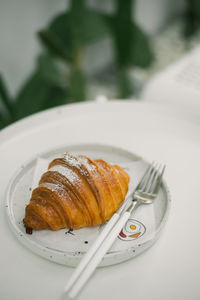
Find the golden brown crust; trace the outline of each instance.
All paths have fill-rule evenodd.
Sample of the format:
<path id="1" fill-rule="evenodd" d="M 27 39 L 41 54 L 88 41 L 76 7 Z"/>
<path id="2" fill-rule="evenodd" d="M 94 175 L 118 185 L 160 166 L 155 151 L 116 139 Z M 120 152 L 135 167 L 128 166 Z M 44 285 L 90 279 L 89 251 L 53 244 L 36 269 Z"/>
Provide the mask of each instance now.
<path id="1" fill-rule="evenodd" d="M 26 207 L 24 222 L 25 227 L 39 230 L 44 229 L 58 230 L 65 227 L 76 229 L 87 226 L 95 226 L 103 223 L 110 218 L 123 202 L 128 190 L 129 176 L 123 169 L 116 165 L 111 165 L 102 159 L 94 160 L 82 155 L 76 157 L 68 153 L 62 158 L 54 159 L 49 165 L 49 170 L 42 175 L 38 187 L 33 190 L 30 202 Z"/>

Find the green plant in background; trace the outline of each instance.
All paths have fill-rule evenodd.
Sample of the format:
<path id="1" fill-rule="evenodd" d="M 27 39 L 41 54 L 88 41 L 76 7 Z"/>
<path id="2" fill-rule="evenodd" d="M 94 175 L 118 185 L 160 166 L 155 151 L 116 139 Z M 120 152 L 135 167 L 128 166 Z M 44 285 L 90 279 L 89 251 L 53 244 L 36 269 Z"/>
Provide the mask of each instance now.
<path id="1" fill-rule="evenodd" d="M 130 81 L 129 74 L 130 68 L 135 66 L 144 67 L 148 67 L 154 58 L 150 47 L 148 38 L 145 34 L 135 22 L 132 13 L 134 6 L 134 0 L 115 0 L 116 8 L 114 13 L 108 15 L 93 9 L 88 8 L 85 0 L 72 0 L 70 9 L 56 16 L 45 29 L 39 31 L 38 36 L 42 44 L 44 49 L 41 54 L 37 57 L 35 68 L 14 99 L 11 98 L 2 77 L 0 77 L 0 128 L 1 128 L 19 119 L 45 109 L 68 103 L 83 101 L 87 99 L 87 91 L 90 81 L 84 69 L 84 57 L 87 47 L 108 37 L 112 40 L 113 66 L 110 71 L 115 80 L 116 90 L 116 98 L 127 98 L 134 93 L 134 83 Z"/>
<path id="2" fill-rule="evenodd" d="M 186 37 L 189 37 L 196 33 L 196 32 L 200 27 L 200 1 L 198 0 L 186 0 L 185 20 L 185 24 L 184 33 Z"/>
<path id="3" fill-rule="evenodd" d="M 9 94 L 5 83 L 3 79 L 2 75 L 0 75 L 0 128 L 2 128 L 6 126 L 12 122 L 15 121 L 14 106 L 11 98 Z"/>
<path id="4" fill-rule="evenodd" d="M 66 65 L 65 68 L 68 72 L 65 78 L 65 82 L 69 92 L 68 101 L 73 102 L 82 101 L 86 99 L 87 95 L 87 79 L 83 67 L 83 60 L 85 48 L 108 35 L 108 29 L 100 13 L 90 10 L 86 5 L 84 0 L 73 0 L 71 3 L 71 8 L 70 10 L 56 17 L 50 24 L 48 28 L 39 32 L 39 38 L 46 48 L 49 54 L 59 59 Z"/>
<path id="5" fill-rule="evenodd" d="M 143 67 L 148 67 L 151 63 L 153 59 L 153 54 L 150 47 L 148 38 L 145 34 L 140 28 L 134 21 L 132 16 L 134 1 L 128 0 L 125 1 L 121 0 L 116 0 L 116 11 L 113 15 L 106 17 L 108 26 L 111 31 L 111 37 L 113 40 L 113 49 L 114 55 L 117 80 L 116 88 L 118 89 L 118 96 L 121 98 L 127 98 L 133 94 L 134 87 L 134 83 L 130 81 L 129 75 L 128 75 L 130 68 L 134 66 Z"/>

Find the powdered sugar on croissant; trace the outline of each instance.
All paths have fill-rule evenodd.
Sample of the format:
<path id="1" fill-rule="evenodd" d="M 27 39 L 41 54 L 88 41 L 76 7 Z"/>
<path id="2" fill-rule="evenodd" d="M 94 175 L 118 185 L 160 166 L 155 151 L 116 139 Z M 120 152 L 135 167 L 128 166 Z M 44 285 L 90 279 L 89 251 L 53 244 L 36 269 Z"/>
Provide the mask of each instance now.
<path id="1" fill-rule="evenodd" d="M 49 165 L 48 171 L 42 175 L 38 187 L 33 190 L 30 202 L 26 207 L 24 222 L 25 227 L 39 230 L 46 229 L 57 230 L 63 228 L 69 228 L 76 229 L 87 226 L 95 226 L 103 223 L 110 218 L 123 202 L 128 190 L 129 176 L 123 169 L 116 165 L 112 165 L 101 159 L 93 160 L 83 155 L 74 156 L 69 153 L 65 153 L 63 157 L 54 159 Z"/>

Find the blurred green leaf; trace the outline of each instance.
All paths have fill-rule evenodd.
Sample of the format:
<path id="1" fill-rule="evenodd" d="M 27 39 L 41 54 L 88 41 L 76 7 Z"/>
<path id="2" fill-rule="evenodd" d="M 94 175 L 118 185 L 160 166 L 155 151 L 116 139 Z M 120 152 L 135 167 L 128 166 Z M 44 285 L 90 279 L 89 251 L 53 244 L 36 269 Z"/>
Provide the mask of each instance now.
<path id="1" fill-rule="evenodd" d="M 31 114 L 39 111 L 42 110 L 45 101 L 49 94 L 49 85 L 43 80 L 41 78 L 38 73 L 39 72 L 34 72 L 26 82 L 19 92 L 16 98 L 15 105 L 17 119 L 22 118 Z"/>
<path id="2" fill-rule="evenodd" d="M 80 0 L 76 0 L 71 3 L 73 3 L 71 12 L 67 15 L 67 19 L 69 23 L 68 23 L 72 34 L 75 45 L 77 43 L 82 45 L 80 46 L 86 46 L 97 41 L 98 40 L 103 38 L 109 34 L 109 29 L 102 16 L 100 13 L 93 11 L 83 5 L 84 4 L 78 1 Z"/>
<path id="3" fill-rule="evenodd" d="M 134 88 L 133 84 L 130 79 L 129 77 L 128 70 L 124 69 L 120 69 L 117 74 L 118 80 L 117 79 L 118 93 L 118 98 L 123 99 L 129 98 L 132 93 L 133 95 Z"/>
<path id="4" fill-rule="evenodd" d="M 87 9 L 87 1 L 85 0 L 74 0 L 72 1 L 71 2 L 71 10 L 74 11 L 79 11 L 80 13 L 81 14 L 83 10 Z"/>
<path id="5" fill-rule="evenodd" d="M 51 108 L 66 104 L 67 103 L 69 103 L 69 93 L 64 89 L 57 87 L 52 87 L 49 89 L 49 93 L 48 95 L 45 99 L 42 110 Z"/>
<path id="6" fill-rule="evenodd" d="M 134 66 L 140 67 L 144 68 L 149 66 L 153 60 L 153 52 L 152 52 L 148 37 L 135 23 L 132 16 L 133 12 L 133 6 L 135 1 L 129 0 L 116 0 L 116 11 L 113 15 L 104 17 L 111 31 L 111 36 L 113 40 L 113 50 L 115 53 L 115 60 L 117 71 L 116 75 L 118 84 L 117 85 L 119 92 L 119 98 L 126 98 L 130 97 L 133 93 L 134 89 L 133 84 L 129 77 L 129 69 Z"/>
<path id="7" fill-rule="evenodd" d="M 54 85 L 58 87 L 66 87 L 67 77 L 66 65 L 54 58 L 48 53 L 44 53 L 40 55 L 39 56 L 37 62 L 38 72 L 41 78 L 46 82 L 52 85 Z"/>
<path id="8" fill-rule="evenodd" d="M 48 83 L 41 77 L 37 70 L 36 72 L 33 73 L 17 95 L 15 105 L 16 115 L 18 119 L 22 118 L 29 115 L 40 111 L 45 109 L 66 103 L 67 99 L 67 94 L 66 90 L 53 86 Z"/>
<path id="9" fill-rule="evenodd" d="M 65 60 L 69 60 L 71 59 L 71 55 L 70 55 L 68 50 L 67 52 L 66 46 L 58 36 L 49 30 L 42 30 L 38 32 L 38 36 L 43 45 L 45 46 L 50 53 L 61 58 Z"/>
<path id="10" fill-rule="evenodd" d="M 6 109 L 7 113 L 7 118 L 6 116 L 7 122 L 12 121 L 12 119 L 14 119 L 13 102 L 10 95 L 9 94 L 8 90 L 2 75 L 0 73 L 0 100 L 5 109 Z"/>
<path id="11" fill-rule="evenodd" d="M 184 35 L 187 37 L 189 37 L 196 33 L 196 32 L 200 27 L 200 1 L 198 0 L 186 0 L 186 6 L 184 16 L 185 21 L 184 25 Z"/>
<path id="12" fill-rule="evenodd" d="M 3 103 L 1 95 L 0 96 L 0 129 L 4 127 L 9 124 L 10 119 L 9 118 L 3 106 Z"/>
<path id="13" fill-rule="evenodd" d="M 70 102 L 84 101 L 86 98 L 86 79 L 82 70 L 78 69 L 74 69 L 72 68 L 70 76 Z"/>
<path id="14" fill-rule="evenodd" d="M 116 61 L 119 66 L 124 67 L 129 65 L 130 63 L 131 49 L 131 28 L 132 24 L 128 21 L 123 23 L 123 25 L 115 18 L 111 18 L 108 22 L 110 25 L 112 32 L 112 38 L 114 42 L 114 49 L 116 56 Z"/>
<path id="15" fill-rule="evenodd" d="M 5 125 L 4 124 L 1 119 L 1 113 L 0 116 L 0 129 L 3 129 Z"/>
<path id="16" fill-rule="evenodd" d="M 183 33 L 186 38 L 191 36 L 196 32 L 198 28 L 197 23 L 194 17 L 192 17 L 189 21 L 189 19 L 188 17 L 186 22 L 185 23 L 185 24 L 184 28 Z"/>
<path id="17" fill-rule="evenodd" d="M 57 56 L 61 57 L 66 60 L 71 61 L 73 55 L 77 48 L 84 47 L 91 43 L 108 35 L 109 31 L 102 17 L 99 13 L 85 9 L 81 6 L 81 2 L 77 2 L 75 6 L 74 0 L 73 3 L 72 8 L 68 13 L 63 13 L 56 17 L 49 25 L 47 29 L 39 32 L 39 37 L 42 42 L 47 48 L 50 52 Z"/>
<path id="18" fill-rule="evenodd" d="M 130 64 L 132 64 L 136 66 L 144 68 L 150 66 L 154 58 L 153 52 L 150 46 L 149 40 L 146 34 L 135 24 L 133 24 L 131 29 L 132 29 L 131 49 L 130 54 L 131 54 L 130 59 Z"/>
<path id="19" fill-rule="evenodd" d="M 116 61 L 118 66 L 123 69 L 135 65 L 141 67 L 148 67 L 153 60 L 153 52 L 152 52 L 148 37 L 134 22 L 132 16 L 133 7 L 134 1 L 128 0 L 125 2 L 122 0 L 117 0 L 117 8 L 116 13 L 112 16 L 106 16 L 105 19 L 111 30 L 114 43 L 114 50 L 116 54 Z"/>
<path id="20" fill-rule="evenodd" d="M 132 7 L 133 1 L 129 0 L 126 1 L 118 0 L 116 2 L 116 11 L 113 15 L 105 16 L 104 17 L 110 29 L 111 33 L 111 37 L 113 40 L 114 51 L 116 56 L 116 61 L 117 65 L 123 68 L 129 66 L 130 62 L 131 48 L 132 30 Z"/>
<path id="21" fill-rule="evenodd" d="M 71 35 L 69 23 L 67 20 L 67 13 L 62 13 L 54 18 L 52 22 L 51 22 L 46 30 L 40 31 L 42 32 L 46 32 L 48 36 L 50 36 L 52 41 L 56 41 L 54 44 L 60 45 L 59 46 L 60 51 L 55 51 L 52 46 L 51 43 L 47 44 L 46 45 L 48 49 L 49 50 L 56 55 L 62 57 L 67 60 L 71 60 L 71 57 L 73 53 L 70 51 L 72 50 L 71 43 L 72 38 Z"/>
<path id="22" fill-rule="evenodd" d="M 192 8 L 192 9 L 196 14 L 196 15 L 200 17 L 200 1 L 198 0 L 188 0 L 187 2 L 189 3 Z"/>

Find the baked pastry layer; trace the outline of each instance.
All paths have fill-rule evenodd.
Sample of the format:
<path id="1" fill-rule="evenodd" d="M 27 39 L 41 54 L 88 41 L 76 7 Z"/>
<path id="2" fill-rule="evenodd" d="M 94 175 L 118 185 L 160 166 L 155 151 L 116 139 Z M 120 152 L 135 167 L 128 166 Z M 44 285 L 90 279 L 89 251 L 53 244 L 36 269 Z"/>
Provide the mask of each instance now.
<path id="1" fill-rule="evenodd" d="M 33 190 L 30 202 L 26 207 L 25 211 L 24 226 L 29 229 L 34 229 L 39 230 L 43 229 L 58 230 L 62 228 L 69 228 L 76 229 L 87 226 L 94 226 L 102 224 L 110 218 L 123 202 L 128 190 L 129 176 L 124 170 L 117 165 L 112 165 L 101 159 L 94 160 L 82 155 L 76 156 L 66 153 L 63 157 L 54 159 L 49 165 L 48 171 L 42 175 L 38 187 Z"/>

